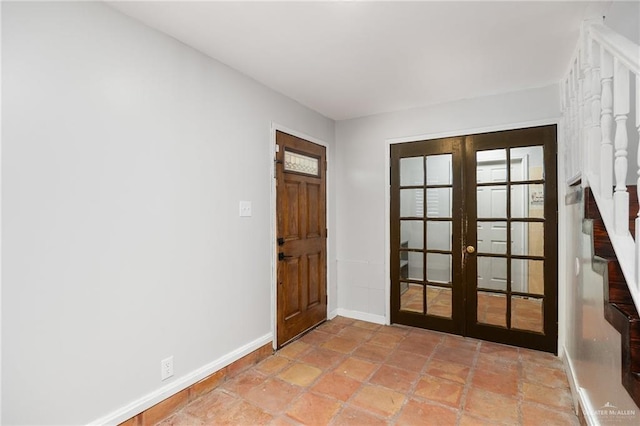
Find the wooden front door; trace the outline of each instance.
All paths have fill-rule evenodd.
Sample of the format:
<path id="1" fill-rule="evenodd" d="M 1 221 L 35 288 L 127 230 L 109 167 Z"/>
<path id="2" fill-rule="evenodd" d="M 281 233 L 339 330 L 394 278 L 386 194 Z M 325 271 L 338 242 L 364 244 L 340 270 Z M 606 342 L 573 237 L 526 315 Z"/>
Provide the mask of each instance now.
<path id="1" fill-rule="evenodd" d="M 326 284 L 326 151 L 324 147 L 279 131 L 276 134 L 277 151 L 276 155 L 277 219 L 277 344 L 280 347 L 305 331 L 317 325 L 326 319 L 327 311 Z"/>
<path id="2" fill-rule="evenodd" d="M 557 231 L 556 142 L 555 126 L 540 127 L 394 145 L 391 149 L 391 320 L 395 322 L 551 352 L 557 352 Z"/>

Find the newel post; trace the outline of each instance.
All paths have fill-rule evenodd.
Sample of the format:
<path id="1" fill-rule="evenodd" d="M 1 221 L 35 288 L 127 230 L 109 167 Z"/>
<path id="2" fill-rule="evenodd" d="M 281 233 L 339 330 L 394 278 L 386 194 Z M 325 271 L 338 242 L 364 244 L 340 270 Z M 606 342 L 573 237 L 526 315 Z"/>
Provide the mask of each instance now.
<path id="1" fill-rule="evenodd" d="M 628 167 L 627 161 L 627 153 L 628 138 L 626 126 L 627 116 L 629 112 L 630 95 L 629 90 L 629 70 L 616 58 L 614 61 L 614 115 L 616 123 L 615 140 L 615 156 L 614 171 L 616 182 L 614 197 L 614 222 L 615 232 L 618 236 L 628 234 L 629 208 L 629 195 L 627 191 L 626 184 L 627 171 Z"/>

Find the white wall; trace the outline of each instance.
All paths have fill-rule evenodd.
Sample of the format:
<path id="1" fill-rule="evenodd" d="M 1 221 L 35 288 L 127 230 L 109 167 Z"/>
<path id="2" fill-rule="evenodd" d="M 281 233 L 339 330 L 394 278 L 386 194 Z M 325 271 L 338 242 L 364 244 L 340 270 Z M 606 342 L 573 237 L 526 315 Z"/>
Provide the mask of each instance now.
<path id="1" fill-rule="evenodd" d="M 604 24 L 616 31 L 627 38 L 637 43 L 640 43 L 640 2 L 625 0 L 613 0 L 609 6 L 604 10 Z"/>
<path id="2" fill-rule="evenodd" d="M 360 317 L 383 321 L 386 313 L 389 279 L 385 266 L 388 249 L 386 239 L 386 224 L 385 210 L 388 204 L 385 188 L 388 183 L 388 161 L 384 160 L 388 153 L 388 140 L 404 138 L 418 140 L 427 135 L 463 135 L 482 129 L 514 128 L 526 123 L 538 122 L 554 123 L 560 115 L 558 86 L 551 86 L 500 95 L 466 100 L 428 107 L 349 120 L 341 121 L 336 124 L 336 137 L 339 185 L 337 195 L 338 239 L 337 243 L 339 295 L 338 304 L 341 310 Z"/>
<path id="3" fill-rule="evenodd" d="M 2 400 L 4 424 L 81 424 L 100 418 L 161 388 L 159 362 L 165 356 L 174 355 L 176 380 L 247 345 L 264 343 L 271 333 L 271 292 L 270 129 L 272 121 L 329 143 L 329 205 L 335 207 L 334 123 L 190 48 L 135 21 L 101 3 L 3 3 L 2 24 L 2 144 L 2 294 Z M 329 251 L 331 310 L 336 307 L 334 246 Z M 253 201 L 253 218 L 238 218 L 238 201 Z M 329 224 L 335 224 L 335 212 L 329 209 Z"/>

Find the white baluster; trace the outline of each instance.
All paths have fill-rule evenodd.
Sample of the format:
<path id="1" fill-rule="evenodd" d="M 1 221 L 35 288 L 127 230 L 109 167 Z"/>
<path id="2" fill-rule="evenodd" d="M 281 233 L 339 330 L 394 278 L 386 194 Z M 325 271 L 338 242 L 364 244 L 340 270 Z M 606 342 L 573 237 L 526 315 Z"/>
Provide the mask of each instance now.
<path id="1" fill-rule="evenodd" d="M 575 175 L 579 170 L 579 163 L 581 156 L 580 146 L 578 142 L 580 133 L 579 130 L 579 96 L 578 89 L 579 91 L 578 77 L 577 62 L 573 65 L 572 78 L 571 94 L 572 112 L 572 174 Z"/>
<path id="2" fill-rule="evenodd" d="M 587 178 L 592 171 L 591 164 L 591 160 L 593 156 L 591 152 L 590 137 L 590 133 L 592 126 L 591 122 L 592 68 L 589 58 L 589 49 L 586 38 L 583 34 L 582 39 L 582 48 L 579 55 L 581 68 L 583 70 L 581 82 L 581 93 L 582 97 L 581 114 L 581 138 L 580 143 L 583 150 L 583 162 L 582 166 L 583 178 L 583 183 L 588 185 Z"/>
<path id="3" fill-rule="evenodd" d="M 636 285 L 640 286 L 640 210 L 639 208 L 635 222 L 635 241 L 636 255 L 635 259 L 636 263 Z M 640 136 L 640 75 L 636 75 L 635 81 L 636 83 L 636 122 L 637 130 Z M 639 204 L 640 204 L 640 182 L 640 146 L 638 146 L 637 158 L 638 168 L 637 175 L 638 175 L 636 187 Z"/>
<path id="4" fill-rule="evenodd" d="M 569 104 L 568 113 L 568 139 L 567 137 L 569 156 L 569 172 L 568 176 L 571 177 L 573 176 L 574 172 L 573 158 L 575 153 L 574 148 L 574 101 L 573 78 L 573 74 L 574 73 L 570 72 L 568 78 L 568 106 Z"/>
<path id="5" fill-rule="evenodd" d="M 589 55 L 589 61 L 592 67 L 591 86 L 591 101 L 590 120 L 591 124 L 589 149 L 591 153 L 591 158 L 590 167 L 595 179 L 591 184 L 599 189 L 601 181 L 600 178 L 600 162 L 599 155 L 601 139 L 600 119 L 601 97 L 600 66 L 599 68 L 599 51 L 596 51 L 596 43 L 589 39 L 588 49 Z"/>
<path id="6" fill-rule="evenodd" d="M 628 138 L 626 126 L 627 116 L 629 112 L 629 72 L 627 68 L 615 58 L 614 61 L 614 115 L 616 123 L 615 140 L 615 154 L 614 171 L 616 182 L 614 197 L 614 221 L 615 233 L 619 235 L 624 235 L 628 232 L 629 210 L 629 195 L 626 188 L 626 181 L 628 165 L 627 162 L 627 152 Z"/>
<path id="7" fill-rule="evenodd" d="M 636 89 L 636 117 L 635 124 L 636 122 L 637 131 L 640 137 L 640 75 L 635 75 Z M 637 182 L 637 187 L 640 187 L 640 145 L 637 151 L 637 157 L 638 169 L 637 173 L 638 177 Z M 638 192 L 638 199 L 640 205 L 640 192 Z M 640 219 L 640 210 L 639 208 L 637 215 Z"/>
<path id="8" fill-rule="evenodd" d="M 576 145 L 578 149 L 578 171 L 584 172 L 586 162 L 585 157 L 585 151 L 583 143 L 584 139 L 584 107 L 585 103 L 584 96 L 584 78 L 578 78 L 577 81 L 577 128 L 577 138 Z M 583 187 L 588 185 L 585 174 L 583 173 L 582 183 Z"/>
<path id="9" fill-rule="evenodd" d="M 573 115 L 572 92 L 572 75 L 570 71 L 565 82 L 565 106 L 566 110 L 565 117 L 566 141 L 565 142 L 566 170 L 567 174 L 566 177 L 569 178 L 573 177 L 574 170 L 573 167 L 573 157 L 574 153 L 573 140 Z"/>
<path id="10" fill-rule="evenodd" d="M 573 174 L 572 160 L 573 152 L 573 147 L 572 143 L 573 135 L 572 106 L 572 80 L 571 73 L 570 71 L 566 81 L 567 104 L 566 125 L 567 129 L 566 142 L 568 157 L 568 162 L 567 177 L 571 177 Z"/>
<path id="11" fill-rule="evenodd" d="M 568 121 L 567 112 L 568 114 L 567 95 L 567 89 L 566 78 L 560 81 L 560 88 L 561 112 L 563 117 L 562 124 L 562 129 L 564 133 L 564 149 L 558 152 L 562 152 L 563 158 L 564 170 L 568 172 L 568 151 L 567 147 L 568 133 L 568 127 L 567 125 Z"/>
<path id="12" fill-rule="evenodd" d="M 574 172 L 573 165 L 573 157 L 574 153 L 573 140 L 573 115 L 572 92 L 572 77 L 570 72 L 566 82 L 567 110 L 566 119 L 567 123 L 566 124 L 567 134 L 566 138 L 567 172 L 567 178 L 572 177 Z"/>
<path id="13" fill-rule="evenodd" d="M 613 94 L 612 90 L 613 66 L 613 61 L 612 56 L 601 47 L 600 50 L 600 74 L 602 91 L 601 96 L 601 127 L 600 168 L 600 175 L 601 181 L 600 188 L 600 192 L 604 199 L 612 199 L 613 178 L 613 148 L 612 141 L 613 119 Z"/>

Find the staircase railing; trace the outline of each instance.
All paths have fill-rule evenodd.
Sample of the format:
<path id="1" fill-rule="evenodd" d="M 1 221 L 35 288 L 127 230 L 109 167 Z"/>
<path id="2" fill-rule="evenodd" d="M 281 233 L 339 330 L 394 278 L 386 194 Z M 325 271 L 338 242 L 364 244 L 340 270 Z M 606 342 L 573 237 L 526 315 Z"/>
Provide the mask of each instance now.
<path id="1" fill-rule="evenodd" d="M 640 150 L 634 137 L 635 147 L 638 151 L 637 159 L 629 164 L 629 136 L 627 128 L 631 102 L 635 102 L 634 132 L 640 133 L 640 46 L 599 22 L 590 21 L 583 25 L 581 37 L 568 74 L 561 82 L 561 96 L 566 145 L 564 162 L 570 182 L 580 180 L 584 186 L 590 186 L 599 209 L 636 307 L 640 309 L 640 209 L 635 215 L 635 242 L 630 230 L 629 194 L 627 190 L 627 178 L 629 166 L 637 171 L 637 184 L 640 189 Z M 630 79 L 635 78 L 635 95 L 631 90 Z"/>

